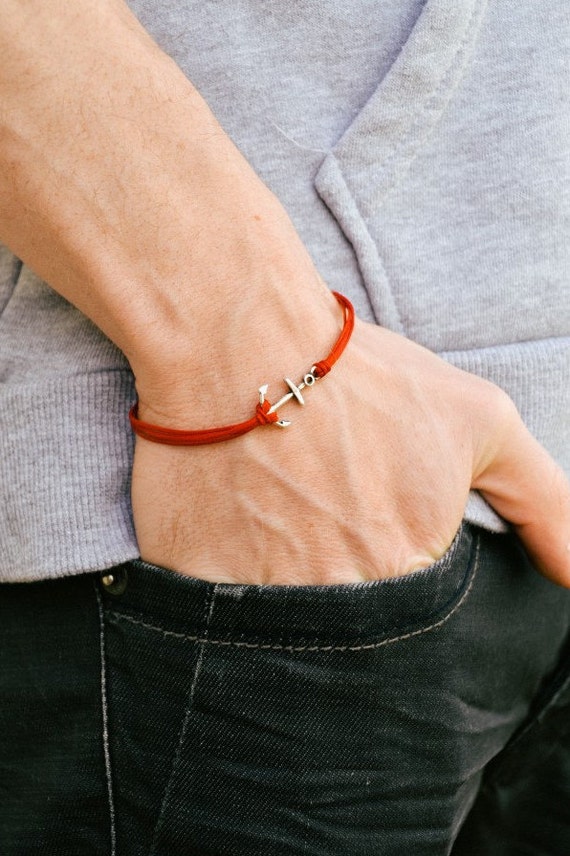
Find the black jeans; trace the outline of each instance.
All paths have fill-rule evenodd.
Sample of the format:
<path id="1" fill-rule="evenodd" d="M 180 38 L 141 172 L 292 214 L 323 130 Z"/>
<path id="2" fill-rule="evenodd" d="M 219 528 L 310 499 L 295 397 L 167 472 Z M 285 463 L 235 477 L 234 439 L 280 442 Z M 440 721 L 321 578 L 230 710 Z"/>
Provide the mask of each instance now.
<path id="1" fill-rule="evenodd" d="M 0 853 L 4 856 L 115 854 L 119 856 L 391 856 L 569 856 L 570 847 L 570 594 L 535 574 L 513 536 L 490 534 L 464 523 L 449 552 L 432 567 L 406 577 L 372 583 L 314 587 L 215 585 L 136 561 L 112 570 L 113 584 L 104 586 L 101 575 L 0 587 Z"/>

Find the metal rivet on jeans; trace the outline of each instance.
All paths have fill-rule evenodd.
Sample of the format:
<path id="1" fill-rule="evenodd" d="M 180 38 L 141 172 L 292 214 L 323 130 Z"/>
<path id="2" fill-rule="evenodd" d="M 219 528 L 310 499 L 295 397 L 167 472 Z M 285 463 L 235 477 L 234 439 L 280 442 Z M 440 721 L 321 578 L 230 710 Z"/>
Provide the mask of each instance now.
<path id="1" fill-rule="evenodd" d="M 126 568 L 122 567 L 117 567 L 104 573 L 101 577 L 101 583 L 105 591 L 109 594 L 116 596 L 123 594 L 127 587 L 128 577 Z"/>

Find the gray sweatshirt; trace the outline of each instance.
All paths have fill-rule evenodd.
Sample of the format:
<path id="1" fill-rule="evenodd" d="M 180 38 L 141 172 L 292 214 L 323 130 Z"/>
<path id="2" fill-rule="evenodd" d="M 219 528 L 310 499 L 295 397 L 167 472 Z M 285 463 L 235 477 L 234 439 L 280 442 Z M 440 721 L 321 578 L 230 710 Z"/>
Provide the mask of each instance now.
<path id="1" fill-rule="evenodd" d="M 132 0 L 132 8 L 149 32 L 190 78 L 254 168 L 285 205 L 325 281 L 352 300 L 360 316 L 412 338 L 459 367 L 494 381 L 512 396 L 529 428 L 570 475 L 570 88 L 569 84 L 570 8 L 567 0 L 349 0 L 296 0 L 288 2 L 177 0 Z M 125 358 L 91 323 L 4 248 L 0 251 L 0 580 L 24 581 L 99 570 L 138 556 L 128 493 L 133 442 L 126 414 L 134 398 L 133 378 Z M 497 531 L 505 524 L 473 493 L 465 517 Z"/>

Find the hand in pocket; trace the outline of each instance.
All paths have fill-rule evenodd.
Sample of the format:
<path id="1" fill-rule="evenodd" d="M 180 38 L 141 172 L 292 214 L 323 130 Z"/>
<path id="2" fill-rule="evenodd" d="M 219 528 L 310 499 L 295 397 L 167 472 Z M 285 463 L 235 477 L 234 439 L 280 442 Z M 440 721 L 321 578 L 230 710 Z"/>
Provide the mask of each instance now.
<path id="1" fill-rule="evenodd" d="M 470 488 L 479 489 L 498 513 L 511 522 L 537 567 L 554 581 L 570 586 L 570 492 L 565 476 L 524 426 L 511 400 L 493 384 L 452 367 L 427 350 L 393 333 L 358 320 L 349 347 L 330 375 L 317 385 L 303 410 L 287 405 L 293 424 L 285 430 L 266 426 L 238 439 L 216 445 L 188 448 L 161 446 L 137 439 L 133 480 L 133 501 L 136 527 L 142 558 L 186 574 L 215 581 L 262 584 L 328 584 L 354 582 L 405 574 L 433 563 L 446 551 L 459 527 Z"/>

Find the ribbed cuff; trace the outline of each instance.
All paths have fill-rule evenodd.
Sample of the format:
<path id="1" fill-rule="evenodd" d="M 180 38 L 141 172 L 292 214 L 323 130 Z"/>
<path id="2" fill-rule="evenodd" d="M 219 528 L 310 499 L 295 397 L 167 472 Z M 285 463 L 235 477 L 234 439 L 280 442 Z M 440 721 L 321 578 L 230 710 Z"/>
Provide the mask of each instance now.
<path id="1" fill-rule="evenodd" d="M 130 505 L 130 482 L 133 448 L 133 439 L 128 420 L 128 409 L 134 398 L 134 384 L 131 372 L 123 369 L 80 375 L 17 388 L 0 388 L 0 480 L 4 502 L 0 559 L 0 581 L 30 581 L 100 570 L 134 558 L 138 555 Z"/>

